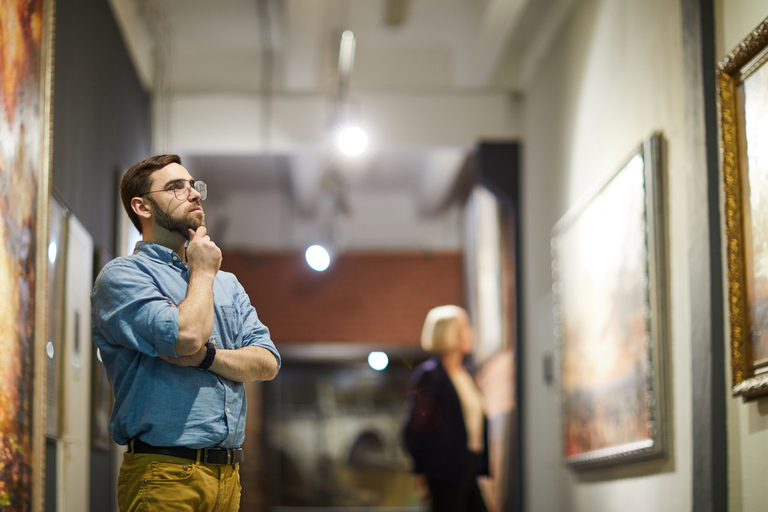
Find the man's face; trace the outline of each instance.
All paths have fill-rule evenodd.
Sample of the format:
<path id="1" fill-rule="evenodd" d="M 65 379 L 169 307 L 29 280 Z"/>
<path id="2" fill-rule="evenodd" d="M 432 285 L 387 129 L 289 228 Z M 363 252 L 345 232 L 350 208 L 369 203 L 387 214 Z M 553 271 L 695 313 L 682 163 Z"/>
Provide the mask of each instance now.
<path id="1" fill-rule="evenodd" d="M 193 188 L 186 199 L 178 199 L 173 190 L 169 189 L 177 180 L 188 180 L 192 179 L 187 170 L 179 164 L 173 163 L 152 174 L 152 185 L 149 190 L 158 191 L 145 196 L 149 203 L 155 223 L 160 227 L 168 231 L 179 235 L 185 239 L 189 239 L 188 229 L 195 230 L 201 226 L 205 226 L 205 216 L 201 205 L 200 194 Z M 178 191 L 179 198 L 184 195 Z"/>

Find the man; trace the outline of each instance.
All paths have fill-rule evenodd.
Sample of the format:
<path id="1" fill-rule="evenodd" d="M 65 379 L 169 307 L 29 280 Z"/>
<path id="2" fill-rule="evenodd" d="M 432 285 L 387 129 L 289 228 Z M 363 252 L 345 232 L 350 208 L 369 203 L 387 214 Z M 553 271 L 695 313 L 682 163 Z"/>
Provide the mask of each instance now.
<path id="1" fill-rule="evenodd" d="M 143 237 L 130 257 L 114 259 L 99 273 L 92 294 L 92 336 L 99 349 L 116 399 L 109 426 L 112 437 L 119 444 L 127 446 L 118 481 L 118 499 L 121 512 L 141 510 L 207 512 L 238 511 L 240 498 L 239 463 L 243 458 L 242 445 L 246 410 L 244 382 L 274 379 L 280 367 L 280 356 L 236 276 L 219 270 L 222 253 L 207 235 L 201 202 L 208 194 L 206 185 L 193 179 L 175 154 L 151 157 L 132 166 L 121 179 L 120 192 L 125 210 Z"/>

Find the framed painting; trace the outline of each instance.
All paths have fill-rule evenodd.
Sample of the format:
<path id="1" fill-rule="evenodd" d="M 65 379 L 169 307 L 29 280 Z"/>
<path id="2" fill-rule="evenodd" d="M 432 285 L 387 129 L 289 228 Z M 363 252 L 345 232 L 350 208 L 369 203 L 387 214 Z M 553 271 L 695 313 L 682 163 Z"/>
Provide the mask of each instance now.
<path id="1" fill-rule="evenodd" d="M 554 227 L 552 240 L 556 335 L 558 339 L 561 387 L 563 453 L 566 463 L 576 470 L 663 456 L 666 451 L 665 355 L 667 332 L 666 242 L 664 212 L 662 136 L 656 133 L 643 142 L 614 174 L 569 211 Z"/>
<path id="2" fill-rule="evenodd" d="M 464 215 L 464 255 L 467 308 L 476 333 L 472 359 L 475 379 L 483 397 L 488 424 L 489 464 L 490 476 L 478 480 L 489 512 L 509 511 L 514 512 L 523 510 L 523 495 L 519 400 L 520 391 L 517 364 L 521 342 L 520 276 L 519 209 L 519 142 L 511 141 L 482 141 L 468 160 L 474 184 L 467 197 Z"/>
<path id="3" fill-rule="evenodd" d="M 0 32 L 0 49 L 3 79 L 0 83 L 0 226 L 0 329 L 4 336 L 0 337 L 0 438 L 0 510 L 11 512 L 42 511 L 43 494 L 45 419 L 45 350 L 46 326 L 47 222 L 48 215 L 50 148 L 50 108 L 53 2 L 46 0 L 9 0 L 4 2 Z"/>
<path id="4" fill-rule="evenodd" d="M 465 224 L 464 258 L 467 292 L 467 310 L 476 332 L 476 336 L 473 357 L 475 364 L 481 365 L 504 348 L 502 285 L 501 209 L 498 201 L 492 192 L 482 185 L 476 185 L 470 193 L 465 210 Z"/>
<path id="5" fill-rule="evenodd" d="M 91 387 L 91 442 L 93 447 L 101 450 L 108 451 L 113 443 L 108 430 L 108 426 L 112 410 L 113 400 L 112 392 L 99 350 L 95 343 L 91 343 L 92 354 L 91 358 L 92 364 Z M 95 250 L 94 263 L 94 279 L 107 263 L 113 259 L 112 253 L 105 246 L 100 246 Z"/>
<path id="6" fill-rule="evenodd" d="M 47 255 L 48 265 L 47 316 L 46 363 L 46 437 L 53 439 L 61 439 L 61 404 L 64 326 L 65 322 L 64 306 L 65 300 L 66 242 L 68 235 L 67 231 L 69 211 L 55 189 L 51 193 L 49 206 Z"/>
<path id="7" fill-rule="evenodd" d="M 768 394 L 768 211 L 765 206 L 768 196 L 768 136 L 765 131 L 768 126 L 768 66 L 764 65 L 768 57 L 768 19 L 766 19 L 718 65 L 718 96 L 722 174 L 724 181 L 724 201 L 728 294 L 733 394 L 747 400 Z"/>

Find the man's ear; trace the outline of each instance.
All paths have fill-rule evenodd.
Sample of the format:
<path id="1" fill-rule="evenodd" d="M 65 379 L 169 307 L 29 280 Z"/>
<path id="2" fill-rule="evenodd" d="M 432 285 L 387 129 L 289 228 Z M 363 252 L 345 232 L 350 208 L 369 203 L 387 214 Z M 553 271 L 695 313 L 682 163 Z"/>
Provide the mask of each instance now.
<path id="1" fill-rule="evenodd" d="M 139 218 L 150 219 L 152 216 L 150 209 L 148 205 L 143 198 L 139 197 L 132 198 L 130 203 L 132 210 L 136 213 Z"/>

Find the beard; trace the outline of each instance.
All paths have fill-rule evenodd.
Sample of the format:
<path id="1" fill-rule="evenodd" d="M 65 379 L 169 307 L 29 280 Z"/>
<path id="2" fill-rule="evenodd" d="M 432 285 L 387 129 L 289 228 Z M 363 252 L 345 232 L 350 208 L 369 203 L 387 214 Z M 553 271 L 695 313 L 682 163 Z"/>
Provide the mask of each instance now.
<path id="1" fill-rule="evenodd" d="M 202 221 L 198 221 L 187 214 L 181 217 L 175 217 L 160 208 L 160 206 L 151 198 L 147 198 L 152 206 L 152 212 L 155 218 L 157 225 L 171 232 L 179 235 L 186 240 L 190 240 L 189 229 L 196 230 L 200 227 L 205 225 L 204 214 Z M 195 203 L 199 206 L 199 201 Z"/>

